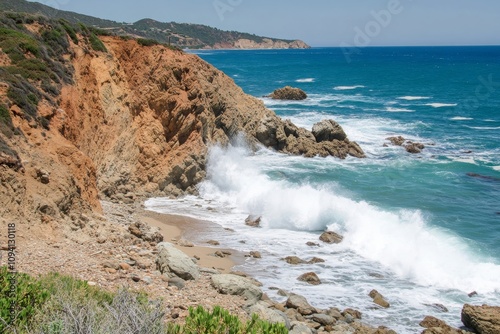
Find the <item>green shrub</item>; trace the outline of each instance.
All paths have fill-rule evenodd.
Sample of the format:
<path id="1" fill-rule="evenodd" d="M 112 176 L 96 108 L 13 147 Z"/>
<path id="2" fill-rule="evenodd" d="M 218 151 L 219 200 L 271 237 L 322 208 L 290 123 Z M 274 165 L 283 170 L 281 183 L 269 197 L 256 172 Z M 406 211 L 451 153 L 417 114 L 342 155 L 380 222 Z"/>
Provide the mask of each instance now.
<path id="1" fill-rule="evenodd" d="M 10 114 L 8 110 L 5 106 L 6 105 L 0 104 L 0 122 L 5 123 L 9 123 L 11 122 L 11 118 Z"/>
<path id="2" fill-rule="evenodd" d="M 285 334 L 289 332 L 283 324 L 271 324 L 261 320 L 255 314 L 249 322 L 244 323 L 236 316 L 232 315 L 227 311 L 217 306 L 210 312 L 200 306 L 195 309 L 190 307 L 189 313 L 184 326 L 170 326 L 170 332 L 174 334 L 196 334 L 200 333 L 213 334 Z"/>
<path id="3" fill-rule="evenodd" d="M 105 46 L 101 40 L 99 39 L 95 33 L 91 32 L 89 38 L 90 43 L 92 48 L 96 51 L 107 52 L 107 50 Z"/>
<path id="4" fill-rule="evenodd" d="M 63 19 L 60 19 L 59 22 L 65 30 L 75 44 L 78 44 L 79 42 L 76 32 L 72 25 L 67 21 Z"/>
<path id="5" fill-rule="evenodd" d="M 45 303 L 49 296 L 48 292 L 41 283 L 36 281 L 26 274 L 14 273 L 10 273 L 6 267 L 0 267 L 0 333 L 6 333 L 14 328 L 23 328 L 27 327 L 30 321 L 35 315 L 38 309 Z M 14 289 L 13 293 L 10 292 Z"/>
<path id="6" fill-rule="evenodd" d="M 159 43 L 159 42 L 153 39 L 148 39 L 140 38 L 136 40 L 140 45 L 145 46 L 151 46 L 158 45 Z"/>

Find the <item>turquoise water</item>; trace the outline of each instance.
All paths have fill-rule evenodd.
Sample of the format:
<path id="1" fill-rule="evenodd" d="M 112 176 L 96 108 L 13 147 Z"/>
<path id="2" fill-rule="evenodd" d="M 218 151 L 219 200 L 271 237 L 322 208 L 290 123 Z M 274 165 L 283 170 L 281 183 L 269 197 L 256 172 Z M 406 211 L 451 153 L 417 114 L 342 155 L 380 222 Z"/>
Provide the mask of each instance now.
<path id="1" fill-rule="evenodd" d="M 500 47 L 445 47 L 441 48 L 365 48 L 348 62 L 340 49 L 327 48 L 304 50 L 235 51 L 199 52 L 199 56 L 231 76 L 244 91 L 259 98 L 280 116 L 310 129 L 315 122 L 331 117 L 343 126 L 350 139 L 358 142 L 368 155 L 366 159 L 303 158 L 287 156 L 264 150 L 253 153 L 239 146 L 228 149 L 213 148 L 209 159 L 207 180 L 200 185 L 200 196 L 177 201 L 154 199 L 146 204 L 151 208 L 165 212 L 180 212 L 212 221 L 234 229 L 249 240 L 244 245 L 229 237 L 225 244 L 245 251 L 259 249 L 265 254 L 261 261 L 248 260 L 243 269 L 251 271 L 269 287 L 274 285 L 302 293 L 319 306 L 356 307 L 362 310 L 368 322 L 387 325 L 401 333 L 419 332 L 418 322 L 430 313 L 458 327 L 462 303 L 500 303 Z M 309 99 L 298 102 L 274 101 L 263 97 L 283 85 L 298 86 L 308 93 Z M 387 137 L 395 135 L 424 143 L 426 147 L 421 154 L 411 155 L 400 147 L 384 146 Z M 313 248 L 305 246 L 306 241 L 316 240 L 323 229 L 333 230 L 346 236 L 343 244 Z M 294 268 L 280 264 L 279 258 L 288 255 L 304 257 L 320 256 L 328 260 L 324 265 Z M 389 310 L 374 309 L 367 295 L 371 288 L 376 288 L 390 300 L 392 305 Z M 316 271 L 324 283 L 319 287 L 304 286 L 294 279 L 307 268 Z M 264 228 L 255 231 L 240 225 L 248 214 L 262 215 Z M 444 304 L 450 312 L 441 313 L 433 304 Z M 478 296 L 471 299 L 466 294 L 477 290 Z"/>

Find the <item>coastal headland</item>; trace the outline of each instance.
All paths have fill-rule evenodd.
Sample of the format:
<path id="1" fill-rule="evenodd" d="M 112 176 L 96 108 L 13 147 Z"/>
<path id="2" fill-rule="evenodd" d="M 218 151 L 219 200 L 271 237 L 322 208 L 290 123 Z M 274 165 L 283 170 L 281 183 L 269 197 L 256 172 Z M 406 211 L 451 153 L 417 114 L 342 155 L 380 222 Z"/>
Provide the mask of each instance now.
<path id="1" fill-rule="evenodd" d="M 209 224 L 180 216 L 166 216 L 143 211 L 142 204 L 149 197 L 174 197 L 197 193 L 196 185 L 205 178 L 206 155 L 211 145 L 228 145 L 237 137 L 253 149 L 263 146 L 281 153 L 306 156 L 364 157 L 363 150 L 344 135 L 338 138 L 339 126 L 333 121 L 317 124 L 318 135 L 280 118 L 259 100 L 246 94 L 225 74 L 197 57 L 163 45 L 107 35 L 98 30 L 38 17 L 2 14 L 1 65 L 0 183 L 1 245 L 5 244 L 11 232 L 3 226 L 16 225 L 16 270 L 34 275 L 56 271 L 79 278 L 106 289 L 128 285 L 164 299 L 172 321 L 180 321 L 186 317 L 190 306 L 222 306 L 244 319 L 254 312 L 268 320 L 282 322 L 294 333 L 329 333 L 345 332 L 368 333 L 394 333 L 388 328 L 372 328 L 362 323 L 360 314 L 348 304 L 344 309 L 317 309 L 300 296 L 289 294 L 284 304 L 267 299 L 254 280 L 243 273 L 231 272 L 231 268 L 249 254 L 240 254 L 232 250 L 216 248 L 218 240 L 207 240 L 205 245 L 195 245 L 183 238 L 183 229 L 203 229 Z"/>

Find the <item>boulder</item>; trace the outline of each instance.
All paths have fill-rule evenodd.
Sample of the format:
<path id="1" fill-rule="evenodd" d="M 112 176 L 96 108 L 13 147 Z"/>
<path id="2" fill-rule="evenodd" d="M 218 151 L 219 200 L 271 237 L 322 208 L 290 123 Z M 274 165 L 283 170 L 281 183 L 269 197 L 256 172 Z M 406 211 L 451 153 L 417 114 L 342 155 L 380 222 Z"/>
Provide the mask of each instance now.
<path id="1" fill-rule="evenodd" d="M 348 138 L 346 134 L 340 125 L 336 122 L 332 120 L 324 120 L 320 122 L 313 125 L 312 132 L 317 142 L 329 141 L 336 140 L 343 141 Z"/>
<path id="2" fill-rule="evenodd" d="M 257 217 L 250 215 L 245 219 L 245 223 L 247 226 L 254 227 L 260 227 L 261 219 L 261 217 Z"/>
<path id="3" fill-rule="evenodd" d="M 312 272 L 308 272 L 298 277 L 298 280 L 301 281 L 305 282 L 312 285 L 317 285 L 321 284 L 321 280 L 319 278 L 316 273 Z"/>
<path id="4" fill-rule="evenodd" d="M 281 88 L 274 91 L 269 97 L 273 99 L 284 100 L 305 100 L 307 97 L 307 95 L 303 90 L 289 86 L 285 86 L 284 88 Z"/>
<path id="5" fill-rule="evenodd" d="M 251 251 L 250 254 L 251 257 L 258 259 L 262 258 L 262 256 L 260 252 L 258 251 Z"/>
<path id="6" fill-rule="evenodd" d="M 420 323 L 419 325 L 427 329 L 422 332 L 422 334 L 436 334 L 440 333 L 445 334 L 459 334 L 463 333 L 460 330 L 453 328 L 441 320 L 431 316 L 426 316 Z"/>
<path id="7" fill-rule="evenodd" d="M 467 327 L 473 329 L 480 334 L 496 334 L 500 333 L 500 307 L 489 306 L 485 305 L 481 306 L 474 306 L 467 304 L 465 304 L 462 310 L 461 317 L 463 324 Z"/>
<path id="8" fill-rule="evenodd" d="M 311 334 L 313 333 L 311 329 L 305 324 L 301 323 L 297 323 L 299 324 L 295 324 L 291 330 L 290 329 L 289 334 Z"/>
<path id="9" fill-rule="evenodd" d="M 168 280 L 168 286 L 174 286 L 178 288 L 179 290 L 183 289 L 185 285 L 185 281 L 181 278 L 177 277 L 173 277 Z"/>
<path id="10" fill-rule="evenodd" d="M 314 313 L 316 313 L 316 309 L 310 305 L 305 297 L 295 294 L 291 294 L 288 298 L 285 304 L 287 308 L 297 309 L 300 314 L 303 315 L 310 315 Z"/>
<path id="11" fill-rule="evenodd" d="M 280 323 L 284 325 L 290 330 L 290 321 L 286 315 L 282 312 L 278 310 L 270 308 L 266 302 L 261 301 L 251 306 L 248 310 L 249 315 L 256 314 L 261 319 L 273 324 Z"/>
<path id="12" fill-rule="evenodd" d="M 371 290 L 373 291 L 370 291 L 369 295 L 373 300 L 373 302 L 380 306 L 385 308 L 389 308 L 390 306 L 390 305 L 380 293 L 376 290 Z"/>
<path id="13" fill-rule="evenodd" d="M 396 136 L 387 138 L 385 139 L 389 140 L 393 145 L 398 146 L 402 146 L 406 140 L 404 137 L 400 136 Z"/>
<path id="14" fill-rule="evenodd" d="M 330 231 L 326 231 L 321 235 L 319 239 L 324 242 L 330 244 L 337 244 L 342 242 L 343 238 L 342 236 L 334 232 Z"/>
<path id="15" fill-rule="evenodd" d="M 354 319 L 358 319 L 358 320 L 362 318 L 362 313 L 359 311 L 354 309 L 348 308 L 341 313 L 341 314 L 343 317 L 350 316 Z"/>
<path id="16" fill-rule="evenodd" d="M 306 262 L 309 264 L 314 264 L 327 262 L 325 260 L 317 257 L 313 257 L 313 258 Z"/>
<path id="17" fill-rule="evenodd" d="M 406 146 L 405 144 L 405 148 L 408 153 L 416 154 L 421 153 L 421 152 L 425 147 L 423 144 L 419 143 L 409 142 Z"/>
<path id="18" fill-rule="evenodd" d="M 262 296 L 262 292 L 250 279 L 236 275 L 228 274 L 220 274 L 218 275 L 214 275 L 211 277 L 212 285 L 220 294 L 236 295 L 244 296 L 247 300 L 255 302 L 259 300 Z"/>
<path id="19" fill-rule="evenodd" d="M 294 265 L 303 264 L 308 263 L 304 260 L 303 260 L 296 256 L 289 256 L 283 259 L 284 260 L 289 264 Z"/>
<path id="20" fill-rule="evenodd" d="M 155 227 L 153 228 L 146 224 L 142 222 L 135 222 L 129 226 L 130 233 L 139 238 L 145 241 L 159 243 L 163 241 L 163 237 L 160 232 L 159 228 Z"/>
<path id="21" fill-rule="evenodd" d="M 311 318 L 314 321 L 324 326 L 330 325 L 334 325 L 336 323 L 336 319 L 331 316 L 324 314 L 313 314 Z"/>
<path id="22" fill-rule="evenodd" d="M 166 274 L 170 277 L 176 276 L 186 280 L 195 280 L 199 278 L 199 268 L 196 266 L 188 255 L 177 249 L 172 244 L 165 242 L 163 242 L 157 245 L 158 253 L 156 263 L 157 268 L 162 274 Z"/>
<path id="23" fill-rule="evenodd" d="M 194 247 L 194 244 L 191 242 L 184 239 L 180 239 L 177 243 L 180 247 L 188 247 L 186 248 Z"/>

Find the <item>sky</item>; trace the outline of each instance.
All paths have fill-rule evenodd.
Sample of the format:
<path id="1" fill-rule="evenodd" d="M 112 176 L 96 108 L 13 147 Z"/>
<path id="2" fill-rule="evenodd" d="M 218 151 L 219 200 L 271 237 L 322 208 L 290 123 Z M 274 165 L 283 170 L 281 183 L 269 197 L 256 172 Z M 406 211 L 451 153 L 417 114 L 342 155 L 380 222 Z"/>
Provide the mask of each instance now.
<path id="1" fill-rule="evenodd" d="M 252 33 L 263 36 L 290 39 L 300 39 L 312 46 L 394 46 L 433 45 L 500 45 L 500 0 L 301 0 L 110 0 L 35 0 L 39 2 L 63 10 L 71 11 L 121 22 L 134 22 L 143 18 L 151 18 L 162 22 L 199 23 L 225 30 L 232 30 Z"/>

